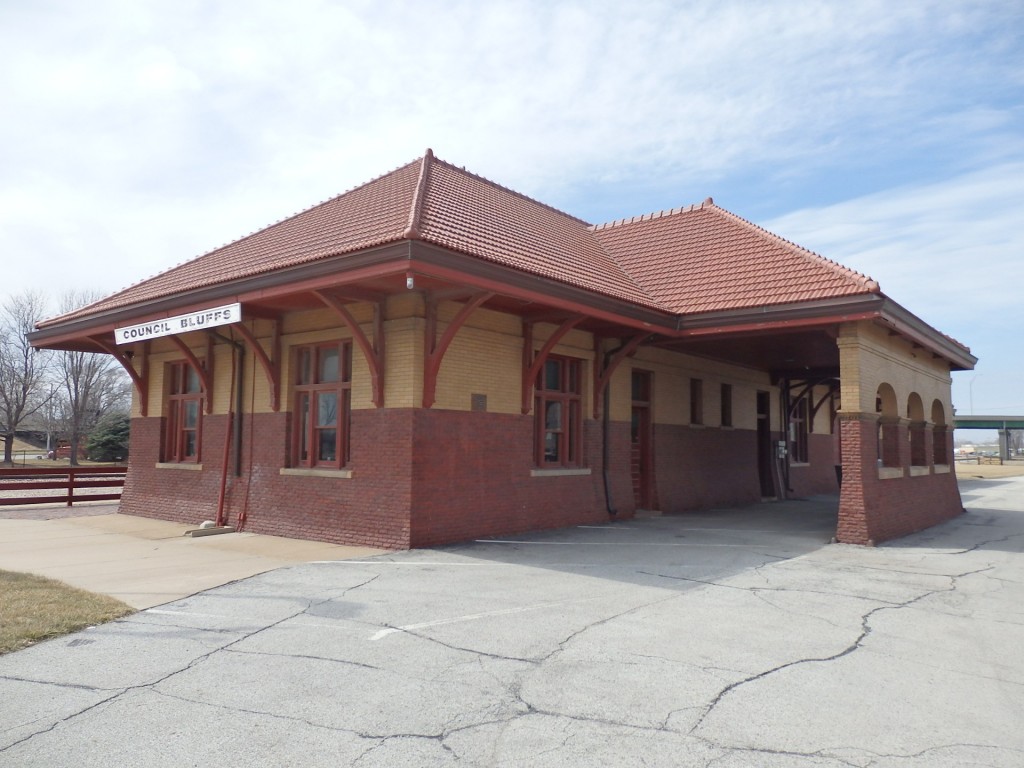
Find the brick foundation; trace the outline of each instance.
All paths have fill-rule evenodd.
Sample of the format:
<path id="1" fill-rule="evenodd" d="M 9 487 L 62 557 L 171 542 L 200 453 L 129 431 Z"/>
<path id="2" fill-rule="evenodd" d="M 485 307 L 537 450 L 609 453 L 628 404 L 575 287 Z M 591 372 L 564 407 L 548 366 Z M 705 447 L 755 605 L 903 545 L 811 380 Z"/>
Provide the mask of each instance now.
<path id="1" fill-rule="evenodd" d="M 756 502 L 761 499 L 757 467 L 757 445 L 756 432 L 752 430 L 701 429 L 684 426 L 655 425 L 655 474 L 661 511 L 668 513 L 676 513 L 716 506 L 730 506 Z"/>
<path id="2" fill-rule="evenodd" d="M 835 469 L 836 460 L 833 434 L 808 434 L 808 448 L 810 463 L 790 466 L 789 489 L 788 496 L 804 497 L 821 494 L 834 494 L 839 492 Z"/>
<path id="3" fill-rule="evenodd" d="M 390 548 L 416 547 L 607 520 L 599 421 L 584 421 L 584 452 L 589 474 L 532 477 L 533 416 L 428 409 L 371 409 L 351 413 L 351 478 L 283 475 L 288 419 L 287 413 L 246 415 L 243 422 L 242 477 L 234 477 L 234 454 L 230 451 L 224 509 L 226 521 L 257 533 Z M 882 480 L 878 479 L 876 421 L 843 420 L 844 480 L 840 504 L 839 541 L 865 544 L 903 535 L 951 518 L 962 510 L 954 473 Z M 759 498 L 756 432 L 655 425 L 653 450 L 655 494 L 662 512 L 671 513 L 756 502 Z M 130 468 L 122 500 L 122 512 L 195 524 L 216 518 L 228 416 L 214 415 L 203 418 L 202 470 L 158 468 L 161 418 L 136 418 L 132 423 Z M 635 513 L 628 423 L 609 424 L 609 485 L 612 507 L 621 519 Z M 831 435 L 812 435 L 810 465 L 791 468 L 790 485 L 795 496 L 836 491 Z M 911 460 L 905 433 L 894 442 L 905 465 Z"/>
<path id="4" fill-rule="evenodd" d="M 842 432 L 843 480 L 840 502 L 837 538 L 841 543 L 872 544 L 906 535 L 948 520 L 962 513 L 963 507 L 952 466 L 949 473 L 910 476 L 910 446 L 905 425 L 890 425 L 893 436 L 888 447 L 901 464 L 893 468 L 898 472 L 902 469 L 904 476 L 883 479 L 879 477 L 877 421 L 873 416 L 858 417 L 843 417 L 840 423 Z"/>

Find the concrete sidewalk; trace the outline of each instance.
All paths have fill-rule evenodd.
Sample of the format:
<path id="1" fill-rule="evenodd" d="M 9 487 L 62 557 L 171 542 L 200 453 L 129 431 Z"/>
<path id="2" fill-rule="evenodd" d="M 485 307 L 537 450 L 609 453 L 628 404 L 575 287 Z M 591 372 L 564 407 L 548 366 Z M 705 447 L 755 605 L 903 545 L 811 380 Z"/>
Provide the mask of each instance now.
<path id="1" fill-rule="evenodd" d="M 813 500 L 595 525 L 349 560 L 295 564 L 213 589 L 0 657 L 0 768 L 106 768 L 110 766 L 322 766 L 471 768 L 649 767 L 678 768 L 959 768 L 966 765 L 1017 768 L 1024 757 L 1024 477 L 961 482 L 967 514 L 928 531 L 874 548 L 828 543 L 835 506 Z M 151 547 L 173 547 L 167 540 L 137 538 Z M 188 541 L 190 553 L 209 545 Z"/>
<path id="2" fill-rule="evenodd" d="M 56 579 L 86 590 L 111 595 L 136 608 L 143 609 L 166 603 L 221 585 L 296 563 L 357 558 L 380 554 L 385 550 L 337 545 L 242 532 L 193 538 L 182 535 L 193 526 L 118 514 L 116 505 L 106 505 L 102 510 L 95 506 L 82 509 L 85 515 L 55 519 L 22 519 L 8 511 L 12 518 L 0 520 L 0 569 L 33 573 Z M 45 512 L 34 511 L 25 516 L 46 517 Z"/>

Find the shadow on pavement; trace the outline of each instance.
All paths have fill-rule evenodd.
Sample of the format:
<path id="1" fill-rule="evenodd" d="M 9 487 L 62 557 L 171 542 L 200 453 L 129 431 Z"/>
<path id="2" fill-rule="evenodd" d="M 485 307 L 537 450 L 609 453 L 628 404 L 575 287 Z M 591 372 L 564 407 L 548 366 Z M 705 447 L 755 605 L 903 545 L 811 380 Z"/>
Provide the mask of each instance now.
<path id="1" fill-rule="evenodd" d="M 571 573 L 627 583 L 684 589 L 770 563 L 804 555 L 829 544 L 836 531 L 838 508 L 837 496 L 823 496 L 740 507 L 634 519 L 482 540 L 410 553 L 403 557 L 429 557 L 431 552 L 443 552 L 460 557 Z"/>

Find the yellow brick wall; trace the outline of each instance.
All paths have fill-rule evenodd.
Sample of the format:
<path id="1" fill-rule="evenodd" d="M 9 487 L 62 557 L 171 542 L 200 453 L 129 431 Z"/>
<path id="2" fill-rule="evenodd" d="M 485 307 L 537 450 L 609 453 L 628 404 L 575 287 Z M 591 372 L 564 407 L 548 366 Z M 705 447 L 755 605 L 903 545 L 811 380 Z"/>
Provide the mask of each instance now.
<path id="1" fill-rule="evenodd" d="M 838 340 L 842 378 L 842 410 L 852 412 L 874 413 L 876 395 L 879 385 L 886 382 L 895 390 L 898 416 L 907 418 L 907 404 L 911 393 L 916 392 L 923 402 L 926 418 L 931 419 L 932 404 L 936 399 L 941 403 L 948 424 L 952 418 L 951 379 L 948 363 L 935 357 L 926 350 L 914 347 L 912 343 L 868 321 L 843 324 Z"/>
<path id="2" fill-rule="evenodd" d="M 777 389 L 770 385 L 768 374 L 741 367 L 661 349 L 641 348 L 636 355 L 621 366 L 613 376 L 613 395 L 612 418 L 616 420 L 628 420 L 631 404 L 631 373 L 633 369 L 653 372 L 654 391 L 653 416 L 656 424 L 685 425 L 690 423 L 690 383 L 692 379 L 701 379 L 703 394 L 703 425 L 710 427 L 721 427 L 721 384 L 732 385 L 732 426 L 739 429 L 756 429 L 756 391 L 768 391 L 772 393 L 774 419 L 777 424 Z"/>
<path id="3" fill-rule="evenodd" d="M 720 393 L 723 382 L 733 387 L 733 428 L 756 430 L 756 392 L 770 392 L 772 429 L 781 428 L 778 388 L 771 386 L 767 373 L 656 348 L 642 348 L 617 369 L 610 383 L 612 420 L 629 421 L 632 369 L 653 373 L 653 418 L 659 424 L 688 425 L 691 379 L 702 379 L 704 426 L 720 427 Z M 437 381 L 435 408 L 469 410 L 473 393 L 486 395 L 489 412 L 520 413 L 523 339 L 521 318 L 510 314 L 478 308 L 457 333 L 442 362 Z M 841 401 L 850 410 L 874 411 L 875 391 L 884 380 L 896 390 L 900 415 L 905 417 L 909 393 L 919 393 L 928 419 L 934 399 L 941 401 L 948 422 L 952 415 L 948 365 L 869 322 L 844 324 L 838 340 L 843 377 Z M 385 310 L 386 357 L 385 366 L 385 397 L 387 407 L 420 407 L 422 400 L 425 307 L 421 294 L 412 292 L 388 299 Z M 293 347 L 352 336 L 329 308 L 287 313 L 282 319 L 281 408 L 288 409 Z M 553 353 L 582 359 L 584 414 L 592 414 L 594 339 L 588 332 L 572 331 L 555 348 Z M 162 416 L 165 364 L 184 358 L 179 350 L 165 338 L 150 343 L 149 415 Z M 242 376 L 246 410 L 270 411 L 269 383 L 253 352 L 247 348 Z M 224 413 L 229 406 L 231 358 L 229 345 L 219 341 L 214 347 L 213 412 Z M 352 407 L 356 409 L 373 407 L 368 365 L 358 345 L 353 343 Z M 436 334 L 440 337 L 463 305 L 459 302 L 441 302 Z M 348 306 L 367 336 L 372 336 L 373 308 L 369 303 Z M 273 326 L 269 320 L 257 320 L 251 326 L 264 349 L 270 351 Z M 533 328 L 533 346 L 537 351 L 558 325 L 538 322 Z M 199 333 L 182 336 L 198 358 L 206 355 L 206 337 Z M 818 434 L 831 431 L 827 403 L 818 412 L 813 430 Z M 817 387 L 813 395 L 815 403 L 826 390 Z M 137 397 L 132 412 L 139 415 Z M 616 345 L 608 340 L 605 349 Z"/>

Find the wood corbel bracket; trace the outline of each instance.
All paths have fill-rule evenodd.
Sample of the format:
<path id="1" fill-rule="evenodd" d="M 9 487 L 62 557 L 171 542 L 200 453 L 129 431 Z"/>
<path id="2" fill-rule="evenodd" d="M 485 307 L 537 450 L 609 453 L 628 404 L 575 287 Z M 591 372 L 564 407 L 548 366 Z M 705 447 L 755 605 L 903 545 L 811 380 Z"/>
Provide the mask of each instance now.
<path id="1" fill-rule="evenodd" d="M 242 322 L 232 323 L 229 327 L 237 331 L 244 340 L 247 346 L 253 353 L 263 369 L 267 379 L 270 391 L 270 407 L 275 412 L 280 411 L 280 324 L 278 320 L 273 320 L 272 355 L 268 355 L 251 330 Z"/>
<path id="2" fill-rule="evenodd" d="M 599 418 L 601 397 L 608 386 L 612 375 L 621 363 L 628 357 L 633 355 L 642 342 L 650 338 L 652 334 L 644 333 L 635 335 L 623 343 L 621 347 L 610 358 L 607 365 L 595 382 L 593 401 L 593 415 L 595 419 Z M 596 350 L 595 365 L 596 369 L 600 355 L 600 349 Z"/>
<path id="3" fill-rule="evenodd" d="M 549 338 L 535 356 L 532 355 L 533 335 L 533 322 L 524 322 L 524 351 L 521 390 L 521 412 L 525 415 L 530 412 L 530 402 L 533 386 L 539 373 L 554 347 L 574 328 L 586 318 L 582 315 L 577 315 L 564 320 Z"/>
<path id="4" fill-rule="evenodd" d="M 141 357 L 141 370 L 137 370 L 130 359 L 116 345 L 96 337 L 90 337 L 93 342 L 116 360 L 125 370 L 133 382 L 139 397 L 140 412 L 143 417 L 148 416 L 149 372 L 149 355 L 148 342 L 143 343 L 143 353 Z"/>
<path id="5" fill-rule="evenodd" d="M 377 408 L 384 407 L 384 361 L 383 302 L 379 301 L 374 302 L 373 339 L 369 339 L 344 304 L 338 297 L 320 290 L 315 290 L 311 292 L 323 303 L 337 314 L 350 331 L 354 340 L 364 355 L 370 372 L 373 402 Z"/>
<path id="6" fill-rule="evenodd" d="M 834 396 L 835 392 L 839 389 L 839 382 L 833 380 L 827 390 L 816 403 L 812 403 L 810 418 L 812 422 L 825 401 Z"/>
<path id="7" fill-rule="evenodd" d="M 431 408 L 435 400 L 437 378 L 441 363 L 447 350 L 457 333 L 475 310 L 495 295 L 495 292 L 481 292 L 476 294 L 465 303 L 449 324 L 439 340 L 437 336 L 437 309 L 438 303 L 435 299 L 428 297 L 426 304 L 425 342 L 424 349 L 423 408 Z"/>
<path id="8" fill-rule="evenodd" d="M 181 352 L 200 379 L 205 394 L 206 392 L 205 403 L 206 414 L 212 413 L 213 400 L 212 391 L 212 379 L 211 372 L 212 362 L 205 365 L 199 360 L 188 346 L 176 335 L 170 335 L 169 339 Z M 206 359 L 211 361 L 209 345 Z"/>

